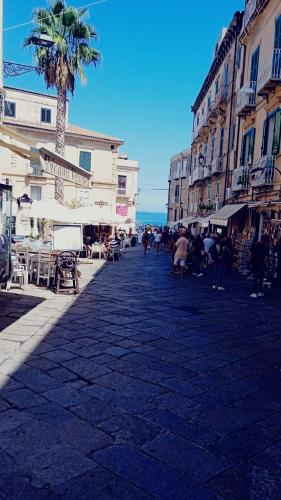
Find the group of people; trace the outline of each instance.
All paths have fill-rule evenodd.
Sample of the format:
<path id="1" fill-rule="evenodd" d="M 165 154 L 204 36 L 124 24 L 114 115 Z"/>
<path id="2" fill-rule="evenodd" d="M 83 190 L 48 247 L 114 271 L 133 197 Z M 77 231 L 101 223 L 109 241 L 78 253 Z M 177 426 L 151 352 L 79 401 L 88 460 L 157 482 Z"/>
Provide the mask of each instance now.
<path id="1" fill-rule="evenodd" d="M 200 234 L 195 237 L 182 228 L 173 235 L 174 242 L 172 250 L 173 256 L 173 274 L 179 273 L 182 280 L 186 271 L 191 270 L 196 278 L 200 278 L 207 274 L 211 277 L 213 290 L 225 291 L 224 282 L 224 278 L 227 270 L 233 270 L 234 254 L 230 238 L 216 234 L 212 235 L 208 234 L 203 237 Z M 251 294 L 251 298 L 257 298 L 263 296 L 263 285 L 266 268 L 266 263 L 269 252 L 269 239 L 266 235 L 262 235 L 261 241 L 254 241 L 251 247 L 250 258 L 250 269 L 253 279 L 253 289 Z"/>
<path id="2" fill-rule="evenodd" d="M 164 252 L 167 248 L 169 239 L 169 232 L 167 228 L 162 229 L 161 227 L 156 229 L 156 231 L 152 231 L 151 229 L 145 229 L 145 230 L 142 235 L 142 239 L 141 239 L 144 251 L 144 255 L 146 255 L 148 250 L 155 247 L 156 251 L 156 255 L 159 256 L 160 252 L 160 251 L 164 250 Z"/>

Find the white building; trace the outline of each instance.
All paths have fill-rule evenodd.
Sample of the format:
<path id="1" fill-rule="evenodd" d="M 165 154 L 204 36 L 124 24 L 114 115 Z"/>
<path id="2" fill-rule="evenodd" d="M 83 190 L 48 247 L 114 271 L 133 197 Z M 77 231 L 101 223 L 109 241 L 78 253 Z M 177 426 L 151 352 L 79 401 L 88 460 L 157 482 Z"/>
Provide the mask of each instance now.
<path id="1" fill-rule="evenodd" d="M 57 100 L 55 96 L 7 87 L 5 87 L 5 99 L 4 120 L 0 132 L 0 182 L 8 182 L 12 184 L 14 198 L 20 197 L 25 193 L 35 200 L 54 198 L 55 175 L 64 179 L 64 195 L 65 203 L 71 206 L 100 205 L 107 206 L 109 210 L 126 216 L 127 227 L 134 227 L 136 211 L 137 182 L 139 169 L 138 162 L 129 160 L 127 156 L 119 154 L 119 149 L 123 145 L 123 141 L 117 138 L 70 124 L 68 118 L 68 106 L 66 121 L 65 158 L 55 153 Z"/>

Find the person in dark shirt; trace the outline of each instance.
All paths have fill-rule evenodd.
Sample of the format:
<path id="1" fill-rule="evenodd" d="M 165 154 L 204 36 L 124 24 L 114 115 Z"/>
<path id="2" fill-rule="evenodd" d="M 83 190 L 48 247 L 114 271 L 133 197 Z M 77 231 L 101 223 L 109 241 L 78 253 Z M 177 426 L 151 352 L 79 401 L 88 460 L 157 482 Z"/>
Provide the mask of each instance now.
<path id="1" fill-rule="evenodd" d="M 263 282 L 265 274 L 265 270 L 266 262 L 269 252 L 269 239 L 267 235 L 263 235 L 260 242 L 253 243 L 251 250 L 251 268 L 254 280 L 253 286 L 253 290 L 250 296 L 252 298 L 256 298 L 264 296 L 263 289 Z"/>

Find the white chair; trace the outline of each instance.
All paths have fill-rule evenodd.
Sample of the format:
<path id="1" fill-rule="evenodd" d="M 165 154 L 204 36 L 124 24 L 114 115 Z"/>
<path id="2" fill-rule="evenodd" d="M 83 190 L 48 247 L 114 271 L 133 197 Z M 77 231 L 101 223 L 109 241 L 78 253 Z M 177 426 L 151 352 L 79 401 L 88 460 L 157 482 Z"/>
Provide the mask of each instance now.
<path id="1" fill-rule="evenodd" d="M 39 252 L 39 256 L 37 266 L 37 277 L 36 282 L 38 287 L 40 280 L 46 281 L 46 283 L 47 289 L 50 285 L 50 283 L 51 279 L 55 279 L 56 261 L 56 260 L 53 256 L 52 257 L 50 252 Z"/>
<path id="2" fill-rule="evenodd" d="M 25 264 L 21 264 L 15 257 L 12 257 L 12 266 L 11 277 L 7 284 L 6 291 L 10 290 L 12 281 L 13 282 L 17 282 L 18 279 L 19 283 L 20 287 L 24 289 L 28 284 L 28 273 L 27 268 Z"/>

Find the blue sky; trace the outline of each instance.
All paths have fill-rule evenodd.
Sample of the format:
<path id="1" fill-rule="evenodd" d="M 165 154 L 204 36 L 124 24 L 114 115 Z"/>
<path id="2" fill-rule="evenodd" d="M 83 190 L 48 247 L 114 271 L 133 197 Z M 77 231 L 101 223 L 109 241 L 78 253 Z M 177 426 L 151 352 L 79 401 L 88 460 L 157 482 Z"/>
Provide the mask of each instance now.
<path id="1" fill-rule="evenodd" d="M 211 63 L 214 46 L 222 27 L 228 25 L 235 11 L 243 9 L 244 0 L 223 0 L 196 2 L 189 0 L 108 0 L 90 8 L 90 22 L 95 25 L 99 35 L 96 47 L 102 52 L 102 62 L 97 69 L 88 71 L 88 85 L 82 87 L 78 83 L 74 97 L 71 101 L 70 121 L 80 126 L 107 133 L 122 138 L 125 142 L 124 151 L 128 152 L 130 158 L 139 160 L 141 170 L 139 178 L 140 195 L 138 210 L 165 211 L 167 192 L 153 190 L 166 188 L 170 156 L 189 146 L 192 126 L 191 106 Z M 4 59 L 28 64 L 32 63 L 32 54 L 21 46 L 31 26 L 26 26 L 4 32 Z M 29 21 L 33 9 L 37 6 L 46 6 L 46 0 L 4 0 L 4 28 Z M 44 90 L 44 84 L 36 75 L 27 75 L 7 80 L 5 84 L 36 90 Z M 90 0 L 68 0 L 68 5 L 81 6 L 91 2 Z"/>

